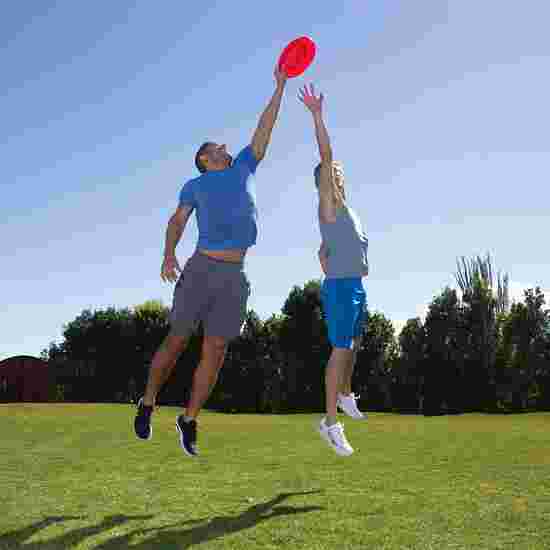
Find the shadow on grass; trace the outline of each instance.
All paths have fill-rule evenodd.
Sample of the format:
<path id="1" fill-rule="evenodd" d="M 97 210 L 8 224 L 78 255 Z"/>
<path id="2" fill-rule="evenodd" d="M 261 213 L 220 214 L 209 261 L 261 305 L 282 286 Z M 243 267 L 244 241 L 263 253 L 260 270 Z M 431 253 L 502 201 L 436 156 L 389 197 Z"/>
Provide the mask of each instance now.
<path id="1" fill-rule="evenodd" d="M 96 550 L 120 550 L 124 548 L 130 548 L 138 550 L 154 549 L 163 550 L 178 550 L 211 541 L 244 530 L 249 529 L 264 521 L 280 516 L 293 515 L 323 510 L 324 508 L 317 506 L 294 507 L 290 506 L 278 506 L 289 497 L 315 494 L 321 491 L 308 491 L 295 493 L 282 493 L 267 502 L 252 506 L 240 514 L 225 516 L 218 516 L 180 523 L 175 526 L 166 526 L 157 528 L 139 529 L 121 536 L 113 538 L 101 545 L 96 547 Z M 139 543 L 130 545 L 130 541 L 135 537 L 146 535 L 153 532 L 156 534 Z M 186 524 L 194 522 L 197 526 L 182 530 L 178 528 Z"/>
<path id="2" fill-rule="evenodd" d="M 186 548 L 220 538 L 244 530 L 249 529 L 264 521 L 280 516 L 294 515 L 323 510 L 320 506 L 293 507 L 279 505 L 288 498 L 319 493 L 321 491 L 308 491 L 310 492 L 283 493 L 266 502 L 252 506 L 240 514 L 183 521 L 159 527 L 135 529 L 123 535 L 117 536 L 93 547 L 96 550 L 117 550 L 128 548 L 139 550 L 152 549 L 166 550 Z M 41 542 L 25 542 L 41 530 L 53 524 L 71 520 L 81 520 L 86 518 L 78 516 L 54 516 L 45 518 L 25 528 L 0 535 L 0 550 L 38 550 L 63 549 L 75 547 L 87 538 L 95 536 L 129 521 L 152 519 L 152 515 L 127 516 L 123 515 L 113 515 L 105 518 L 97 525 L 80 528 Z M 132 539 L 149 535 L 154 534 L 143 541 L 131 544 Z"/>
<path id="3" fill-rule="evenodd" d="M 75 546 L 87 538 L 92 537 L 129 521 L 134 520 L 144 520 L 151 519 L 153 515 L 138 515 L 134 516 L 116 515 L 106 516 L 98 525 L 85 527 L 73 530 L 45 541 L 37 542 L 25 542 L 40 531 L 54 524 L 72 520 L 82 520 L 86 518 L 79 516 L 49 516 L 27 527 L 4 534 L 0 536 L 0 550 L 15 550 L 21 549 L 30 550 L 63 549 L 70 548 Z"/>

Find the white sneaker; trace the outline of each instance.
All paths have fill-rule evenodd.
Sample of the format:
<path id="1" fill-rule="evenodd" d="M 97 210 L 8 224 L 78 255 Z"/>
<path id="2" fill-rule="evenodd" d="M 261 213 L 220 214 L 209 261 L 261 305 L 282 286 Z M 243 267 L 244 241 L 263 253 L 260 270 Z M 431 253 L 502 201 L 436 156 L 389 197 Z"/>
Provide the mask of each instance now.
<path id="1" fill-rule="evenodd" d="M 329 427 L 326 424 L 326 418 L 323 418 L 320 423 L 319 428 L 319 432 L 321 436 L 338 455 L 343 456 L 350 456 L 354 451 L 346 438 L 342 423 L 337 423 Z"/>
<path id="2" fill-rule="evenodd" d="M 338 393 L 337 402 L 337 407 L 341 410 L 347 415 L 355 419 L 366 419 L 367 415 L 361 412 L 358 408 L 356 403 L 360 396 L 355 396 L 354 392 L 349 394 L 350 395 L 345 395 L 341 393 Z"/>

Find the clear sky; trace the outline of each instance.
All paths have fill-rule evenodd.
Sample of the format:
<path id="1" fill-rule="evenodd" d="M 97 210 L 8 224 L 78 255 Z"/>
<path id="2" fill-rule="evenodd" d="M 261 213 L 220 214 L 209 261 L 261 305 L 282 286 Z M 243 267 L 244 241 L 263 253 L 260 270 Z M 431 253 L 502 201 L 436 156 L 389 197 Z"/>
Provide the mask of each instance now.
<path id="1" fill-rule="evenodd" d="M 312 81 L 325 93 L 327 122 L 336 157 L 344 163 L 349 201 L 362 219 L 369 237 L 369 305 L 398 323 L 417 315 L 446 284 L 453 286 L 456 256 L 492 253 L 496 268 L 509 272 L 514 293 L 535 285 L 550 289 L 550 262 L 547 250 L 550 198 L 549 114 L 550 4 L 543 1 L 449 0 L 341 0 L 337 2 L 231 2 L 164 0 L 157 2 L 83 2 L 77 1 L 8 2 L 0 20 L 0 63 L 2 67 L 0 103 L 1 246 L 0 251 L 0 358 L 19 353 L 37 354 L 52 341 L 60 341 L 63 326 L 86 308 L 123 307 L 158 298 L 170 305 L 173 287 L 159 280 L 165 228 L 183 182 L 197 175 L 192 161 L 197 146 L 206 139 L 226 143 L 233 154 L 250 141 L 259 116 L 274 90 L 272 71 L 282 47 L 293 38 L 308 34 L 318 43 L 317 57 L 305 76 L 290 80 L 268 154 L 256 175 L 260 228 L 259 240 L 247 258 L 253 290 L 250 305 L 263 319 L 280 310 L 292 286 L 320 276 L 316 253 L 319 242 L 312 171 L 318 158 L 310 116 L 296 98 L 298 85 Z M 177 251 L 182 262 L 193 252 L 197 234 L 193 220 Z"/>

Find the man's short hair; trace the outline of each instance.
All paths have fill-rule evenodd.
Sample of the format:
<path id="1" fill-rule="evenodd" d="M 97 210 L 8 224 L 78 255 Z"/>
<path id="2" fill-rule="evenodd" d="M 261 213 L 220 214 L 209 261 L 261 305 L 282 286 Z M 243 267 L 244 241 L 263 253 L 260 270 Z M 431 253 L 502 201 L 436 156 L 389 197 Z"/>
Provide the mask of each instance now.
<path id="1" fill-rule="evenodd" d="M 206 150 L 209 145 L 216 145 L 212 142 L 204 142 L 200 147 L 197 152 L 195 156 L 195 164 L 198 170 L 201 174 L 206 172 L 206 168 L 203 163 L 200 157 L 204 154 Z"/>

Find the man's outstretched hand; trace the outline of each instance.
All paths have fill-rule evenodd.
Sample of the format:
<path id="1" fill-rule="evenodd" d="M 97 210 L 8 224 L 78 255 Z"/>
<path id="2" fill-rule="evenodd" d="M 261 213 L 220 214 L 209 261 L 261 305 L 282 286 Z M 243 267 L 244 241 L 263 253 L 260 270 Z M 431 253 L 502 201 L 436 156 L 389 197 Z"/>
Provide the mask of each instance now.
<path id="1" fill-rule="evenodd" d="M 322 93 L 318 96 L 315 95 L 315 90 L 313 84 L 310 84 L 309 89 L 307 85 L 299 90 L 298 98 L 306 107 L 312 114 L 322 114 L 322 109 L 324 97 Z"/>

